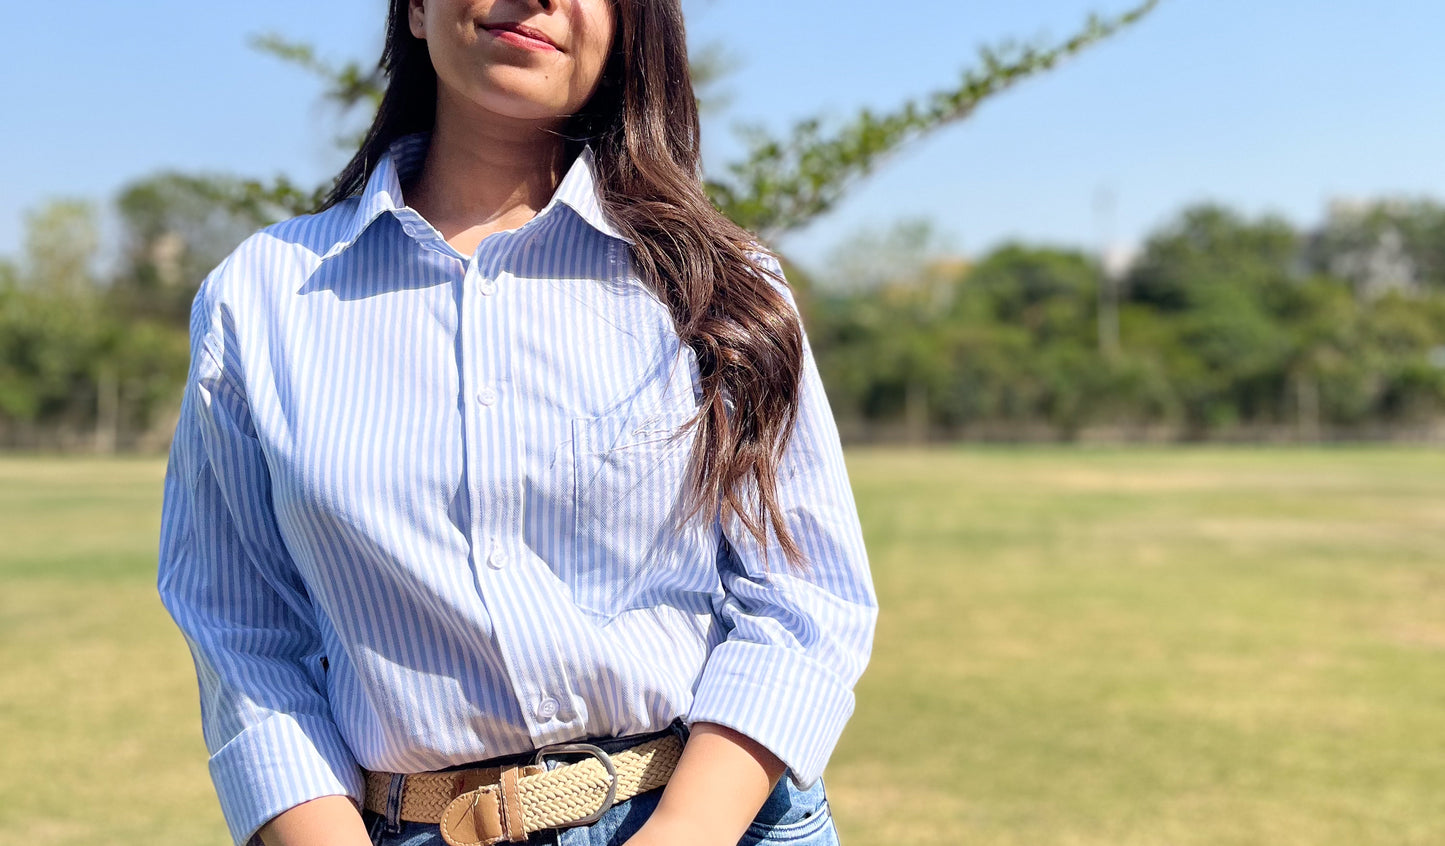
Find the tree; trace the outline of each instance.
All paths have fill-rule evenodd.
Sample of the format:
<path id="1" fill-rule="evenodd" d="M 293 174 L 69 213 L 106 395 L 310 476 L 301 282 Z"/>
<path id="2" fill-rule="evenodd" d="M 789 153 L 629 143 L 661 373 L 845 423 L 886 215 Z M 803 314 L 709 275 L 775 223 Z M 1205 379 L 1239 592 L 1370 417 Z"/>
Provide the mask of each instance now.
<path id="1" fill-rule="evenodd" d="M 1131 302 L 1146 303 L 1163 310 L 1176 311 L 1187 309 L 1210 295 L 1209 289 L 1222 284 L 1238 284 L 1261 292 L 1298 273 L 1301 239 L 1288 222 L 1274 216 L 1248 222 L 1227 208 L 1209 203 L 1186 208 L 1173 222 L 1149 238 L 1125 280 L 1125 298 Z"/>
<path id="2" fill-rule="evenodd" d="M 916 441 L 925 439 L 934 425 L 933 400 L 946 378 L 947 362 L 945 332 L 957 276 L 964 270 L 930 222 L 924 220 L 904 220 L 885 231 L 864 231 L 844 241 L 832 254 L 819 282 L 811 291 L 812 314 L 804 317 L 837 413 L 856 417 L 883 418 L 901 409 L 907 436 Z"/>
<path id="3" fill-rule="evenodd" d="M 133 318 L 155 318 L 181 329 L 188 329 L 190 304 L 198 281 L 244 238 L 282 210 L 269 205 L 242 180 L 218 175 L 192 175 L 164 171 L 125 184 L 115 202 L 122 231 L 122 257 L 109 293 L 109 308 Z"/>
<path id="4" fill-rule="evenodd" d="M 790 132 L 780 138 L 755 125 L 743 131 L 748 150 L 747 157 L 726 167 L 727 177 L 707 184 L 714 201 L 729 217 L 768 241 L 804 225 L 834 207 L 860 180 L 874 172 L 906 144 L 970 116 L 982 102 L 1133 24 L 1155 8 L 1159 0 L 1149 0 L 1113 18 L 1091 16 L 1081 30 L 1062 42 L 1048 46 L 1008 44 L 980 49 L 977 66 L 964 70 L 958 83 L 904 103 L 880 115 L 867 108 L 838 128 L 828 129 L 821 118 L 811 117 L 796 122 Z"/>
<path id="5" fill-rule="evenodd" d="M 1366 203 L 1337 202 L 1332 204 L 1324 226 L 1311 238 L 1306 256 L 1308 263 L 1314 271 L 1348 280 L 1359 296 L 1370 298 L 1394 289 L 1410 295 L 1430 290 L 1445 290 L 1445 206 L 1426 200 L 1386 200 Z"/>
<path id="6" fill-rule="evenodd" d="M 83 299 L 92 295 L 97 287 L 97 279 L 94 266 L 100 247 L 98 218 L 94 206 L 86 200 L 57 198 L 26 215 L 25 259 L 26 269 L 21 279 L 29 287 L 43 290 L 55 295 Z"/>

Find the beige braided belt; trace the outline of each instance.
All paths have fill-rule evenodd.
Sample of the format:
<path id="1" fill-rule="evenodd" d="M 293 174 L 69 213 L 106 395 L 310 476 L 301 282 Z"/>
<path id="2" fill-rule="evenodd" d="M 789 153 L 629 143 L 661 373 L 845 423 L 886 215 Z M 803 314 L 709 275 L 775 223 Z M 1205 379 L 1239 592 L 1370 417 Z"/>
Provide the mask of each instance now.
<path id="1" fill-rule="evenodd" d="M 593 745 L 582 743 L 557 744 L 539 749 L 530 764 L 406 774 L 402 783 L 399 819 L 439 824 L 442 837 L 449 846 L 490 846 L 498 843 L 524 841 L 530 833 L 547 828 L 562 828 L 594 822 L 614 804 L 666 784 L 681 754 L 683 743 L 676 733 L 649 739 L 610 754 Z M 366 770 L 366 809 L 385 814 L 393 773 Z M 544 759 L 577 753 L 591 756 L 547 770 Z"/>

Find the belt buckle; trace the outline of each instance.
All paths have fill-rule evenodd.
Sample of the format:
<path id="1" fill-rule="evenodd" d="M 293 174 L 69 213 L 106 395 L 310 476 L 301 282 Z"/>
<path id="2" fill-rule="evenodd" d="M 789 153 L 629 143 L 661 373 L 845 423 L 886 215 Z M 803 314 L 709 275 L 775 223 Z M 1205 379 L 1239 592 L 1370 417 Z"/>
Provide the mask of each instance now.
<path id="1" fill-rule="evenodd" d="M 532 763 L 535 765 L 542 764 L 545 758 L 567 753 L 582 753 L 591 755 L 599 761 L 609 775 L 609 782 L 607 794 L 602 805 L 598 810 L 584 818 L 557 828 L 585 825 L 598 821 L 605 812 L 614 806 L 615 802 L 618 777 L 615 765 L 609 754 L 595 745 L 584 743 L 558 743 L 538 749 Z"/>

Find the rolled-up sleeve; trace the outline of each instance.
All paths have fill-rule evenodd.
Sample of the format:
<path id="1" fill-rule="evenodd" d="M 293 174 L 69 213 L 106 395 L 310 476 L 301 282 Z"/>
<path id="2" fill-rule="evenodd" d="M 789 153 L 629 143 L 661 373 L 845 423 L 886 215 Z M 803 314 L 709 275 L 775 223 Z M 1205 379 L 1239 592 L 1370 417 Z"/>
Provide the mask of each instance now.
<path id="1" fill-rule="evenodd" d="M 270 477 L 234 364 L 236 353 L 211 286 L 224 263 L 202 285 L 192 306 L 190 367 L 164 479 L 157 587 L 162 602 L 187 640 L 197 673 L 203 738 L 209 753 L 209 769 L 231 837 L 237 846 L 258 846 L 257 830 L 276 814 L 315 797 L 344 794 L 359 804 L 363 788 L 361 771 L 335 724 L 324 691 L 323 651 L 309 595 L 278 532 L 271 504 Z"/>
<path id="2" fill-rule="evenodd" d="M 771 532 L 767 546 L 759 544 L 732 513 L 722 520 L 726 551 L 719 561 L 725 598 L 719 610 L 729 634 L 709 655 L 686 719 L 689 724 L 702 721 L 725 725 L 759 742 L 782 761 L 794 783 L 805 789 L 818 780 L 854 708 L 853 688 L 869 659 L 877 615 L 877 605 L 860 524 L 835 422 L 805 332 L 798 415 L 779 467 L 777 496 L 783 520 L 804 553 L 806 570 L 791 569 Z M 789 288 L 777 284 L 792 308 L 798 308 Z M 777 261 L 765 256 L 761 261 L 781 275 Z"/>

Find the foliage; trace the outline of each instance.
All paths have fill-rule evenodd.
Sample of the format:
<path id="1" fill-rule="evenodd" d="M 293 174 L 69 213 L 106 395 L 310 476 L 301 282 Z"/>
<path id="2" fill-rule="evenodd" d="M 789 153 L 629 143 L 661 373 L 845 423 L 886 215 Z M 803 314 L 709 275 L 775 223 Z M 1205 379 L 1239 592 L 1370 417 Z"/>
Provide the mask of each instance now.
<path id="1" fill-rule="evenodd" d="M 278 209 L 252 191 L 251 182 L 223 176 L 162 172 L 123 185 L 115 204 L 122 232 L 122 261 L 112 283 L 108 304 L 117 311 L 137 316 L 149 316 L 182 327 L 186 326 L 196 283 L 245 237 L 274 217 Z"/>
<path id="2" fill-rule="evenodd" d="M 727 167 L 728 178 L 708 182 L 714 201 L 730 218 L 769 241 L 782 234 L 801 227 L 832 208 L 862 179 L 908 142 L 968 117 L 983 101 L 1042 71 L 1132 24 L 1154 9 L 1159 0 L 1149 0 L 1113 18 L 1090 17 L 1081 31 L 1056 46 L 1006 44 L 980 49 L 977 66 L 965 70 L 957 84 L 905 102 L 881 115 L 866 108 L 844 126 L 829 130 L 818 116 L 799 120 L 785 137 L 777 138 L 756 124 L 743 130 L 748 152 L 746 158 Z"/>
<path id="3" fill-rule="evenodd" d="M 94 266 L 100 245 L 98 214 L 92 203 L 79 199 L 55 199 L 26 214 L 25 255 L 31 271 L 20 279 L 28 287 L 42 288 L 53 294 L 82 300 L 89 297 L 95 284 Z"/>
<path id="4" fill-rule="evenodd" d="M 1006 244 L 971 265 L 931 261 L 882 248 L 918 240 L 910 221 L 894 237 L 858 236 L 877 251 L 871 263 L 854 261 L 854 246 L 841 250 L 828 271 L 829 289 L 818 291 L 810 331 L 836 410 L 852 432 L 877 436 L 1076 437 L 1089 427 L 1112 427 L 1116 433 L 1191 438 L 1242 437 L 1251 432 L 1306 438 L 1427 426 L 1445 415 L 1445 286 L 1423 274 L 1415 287 L 1386 289 L 1318 272 L 1318 250 L 1338 224 L 1328 221 L 1320 232 L 1300 233 L 1278 217 L 1249 220 L 1217 205 L 1189 207 L 1149 238 L 1126 278 L 1120 319 L 1123 353 L 1105 356 L 1097 339 L 1100 268 L 1094 258 L 1075 251 Z M 1395 223 L 1410 232 L 1428 232 L 1442 207 L 1422 202 Z M 1416 236 L 1410 250 L 1428 257 L 1445 242 Z M 892 260 L 905 270 L 896 278 L 877 273 Z"/>
<path id="5" fill-rule="evenodd" d="M 189 355 L 185 318 L 196 289 L 181 278 L 172 279 L 168 300 L 156 289 L 139 298 L 126 294 L 127 262 L 112 279 L 104 279 L 94 267 L 98 241 L 95 209 L 78 201 L 55 201 L 29 216 L 24 264 L 0 263 L 0 443 L 25 446 L 71 446 L 84 442 L 112 447 L 133 444 L 154 426 L 159 413 L 173 404 Z M 181 316 L 159 314 L 163 301 L 184 312 Z"/>
<path id="6" fill-rule="evenodd" d="M 1428 200 L 1415 199 L 1368 203 L 1334 203 L 1324 226 L 1312 238 L 1306 258 L 1312 269 L 1348 280 L 1362 294 L 1370 296 L 1392 289 L 1414 290 L 1423 287 L 1445 287 L 1445 208 Z"/>

